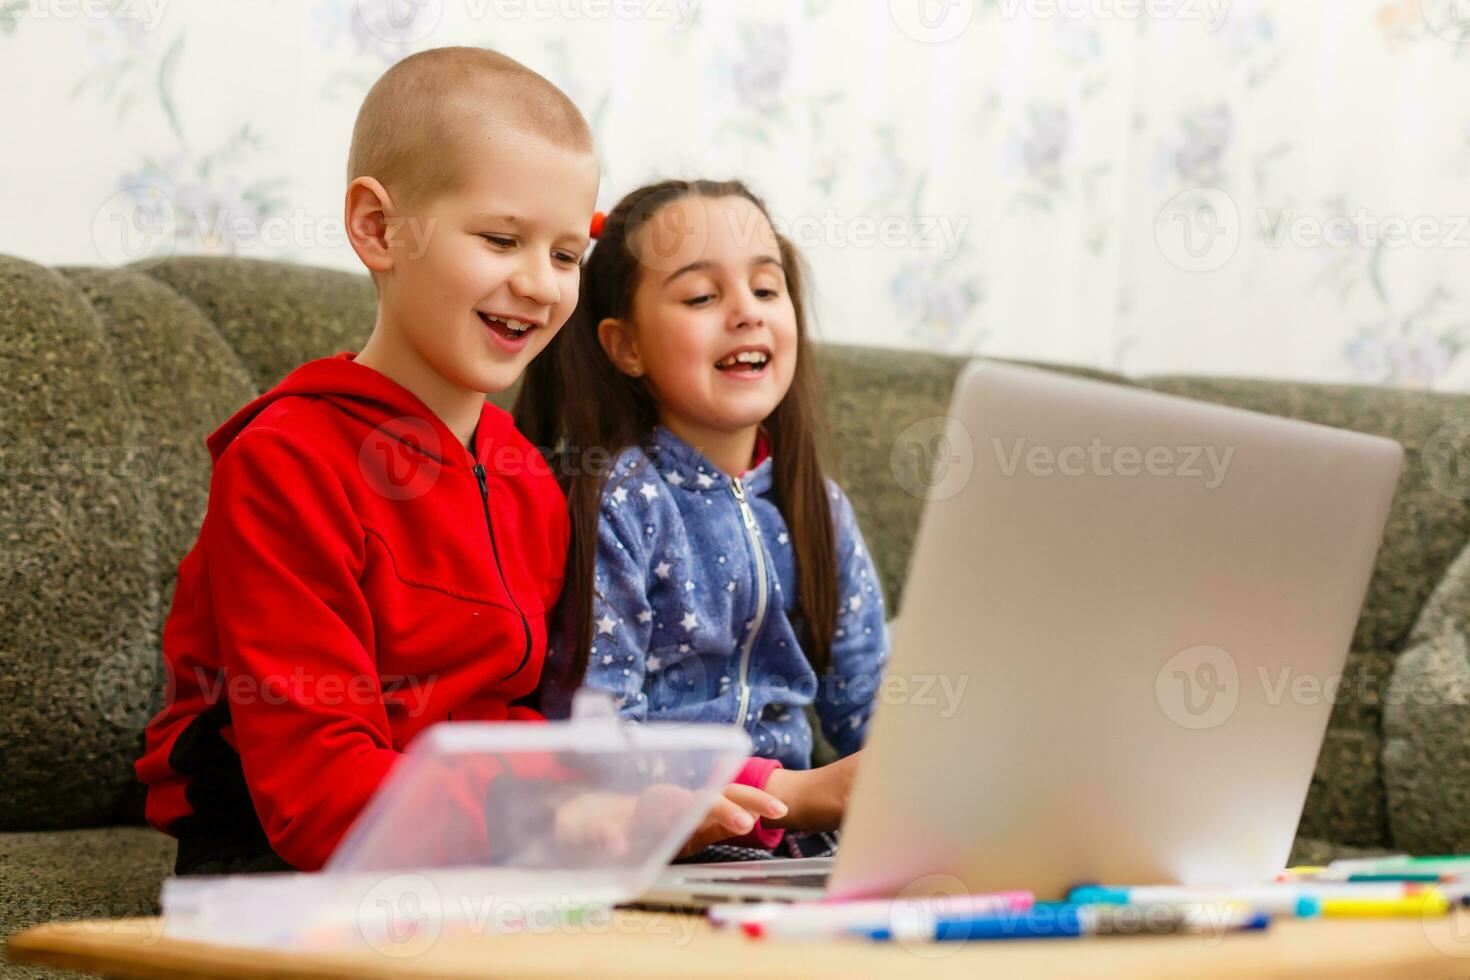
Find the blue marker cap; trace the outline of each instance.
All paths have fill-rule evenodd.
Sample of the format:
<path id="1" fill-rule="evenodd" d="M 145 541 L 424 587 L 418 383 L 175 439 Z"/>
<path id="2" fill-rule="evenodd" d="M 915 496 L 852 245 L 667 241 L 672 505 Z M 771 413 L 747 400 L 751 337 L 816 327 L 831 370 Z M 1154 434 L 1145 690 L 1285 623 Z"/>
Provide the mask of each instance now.
<path id="1" fill-rule="evenodd" d="M 1071 905 L 1056 905 L 1017 914 L 980 916 L 946 919 L 941 919 L 936 925 L 934 938 L 939 941 L 952 940 L 1063 937 L 1083 936 L 1084 929 L 1079 909 Z"/>
<path id="2" fill-rule="evenodd" d="M 1126 904 L 1130 901 L 1128 890 L 1120 888 L 1112 888 L 1096 885 L 1074 887 L 1067 898 L 1069 902 L 1079 904 Z"/>

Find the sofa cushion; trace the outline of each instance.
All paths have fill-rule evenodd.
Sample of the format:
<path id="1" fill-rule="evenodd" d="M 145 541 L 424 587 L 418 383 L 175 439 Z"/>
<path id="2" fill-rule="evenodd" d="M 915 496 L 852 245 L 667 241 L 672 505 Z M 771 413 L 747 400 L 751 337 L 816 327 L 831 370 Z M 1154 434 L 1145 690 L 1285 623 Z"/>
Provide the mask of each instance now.
<path id="1" fill-rule="evenodd" d="M 370 334 L 376 319 L 376 296 L 370 279 L 364 275 L 286 263 L 229 257 L 175 257 L 147 265 L 139 268 L 200 307 L 249 370 L 257 390 L 266 391 L 301 363 L 345 350 L 360 350 Z"/>
<path id="2" fill-rule="evenodd" d="M 1470 512 L 1462 496 L 1445 492 L 1447 481 L 1429 477 L 1448 461 L 1423 455 L 1434 434 L 1470 413 L 1470 397 L 1358 386 L 1285 383 L 1259 380 L 1173 377 L 1146 379 L 1143 384 L 1161 391 L 1393 438 L 1405 447 L 1406 461 L 1392 505 L 1382 546 L 1349 654 L 1340 703 L 1335 704 L 1301 822 L 1300 834 L 1353 846 L 1378 847 L 1395 843 L 1390 833 L 1382 744 L 1383 701 L 1395 660 L 1432 589 L 1470 537 Z"/>
<path id="3" fill-rule="evenodd" d="M 158 897 L 162 881 L 173 870 L 175 841 L 149 828 L 115 827 L 85 830 L 0 834 L 0 945 L 21 930 L 47 921 L 159 915 Z M 79 975 L 45 968 L 7 965 L 1 971 L 8 977 L 57 977 Z"/>
<path id="4" fill-rule="evenodd" d="M 156 574 L 163 613 L 171 606 L 178 564 L 193 545 L 205 510 L 212 468 L 204 438 L 256 393 L 249 375 L 228 345 L 195 305 L 150 276 L 124 269 L 69 268 L 58 270 L 83 292 L 97 314 L 122 383 L 137 413 L 141 435 L 138 474 L 153 491 L 161 524 Z M 152 676 L 139 675 L 134 686 L 154 691 L 152 699 L 118 706 L 109 716 L 115 724 L 136 726 L 138 755 L 142 752 L 144 723 L 162 707 L 163 675 L 161 656 L 155 656 Z M 144 786 L 135 782 L 120 820 L 143 822 Z M 159 617 L 153 651 L 160 652 L 163 616 Z"/>
<path id="5" fill-rule="evenodd" d="M 1415 853 L 1449 854 L 1470 852 L 1470 647 L 1465 636 L 1470 629 L 1470 549 L 1463 549 L 1432 595 L 1414 627 L 1409 646 L 1396 660 L 1385 706 L 1383 765 L 1388 801 L 1388 815 L 1395 845 Z"/>
<path id="6" fill-rule="evenodd" d="M 195 541 L 207 503 L 212 466 L 204 439 L 258 393 L 244 365 L 199 308 L 150 276 L 123 269 L 67 268 L 58 270 L 81 290 L 98 315 L 123 384 L 138 414 L 144 447 L 150 455 L 144 475 L 156 490 L 162 526 L 160 585 L 167 609 L 179 563 Z"/>
<path id="7" fill-rule="evenodd" d="M 157 570 L 160 517 L 155 493 L 144 478 L 136 450 L 146 443 L 98 318 L 81 292 L 53 270 L 0 256 L 0 400 L 5 406 L 6 424 L 0 427 L 0 706 L 0 831 L 94 826 L 111 822 L 130 797 L 138 733 L 136 714 L 150 703 L 160 608 Z"/>

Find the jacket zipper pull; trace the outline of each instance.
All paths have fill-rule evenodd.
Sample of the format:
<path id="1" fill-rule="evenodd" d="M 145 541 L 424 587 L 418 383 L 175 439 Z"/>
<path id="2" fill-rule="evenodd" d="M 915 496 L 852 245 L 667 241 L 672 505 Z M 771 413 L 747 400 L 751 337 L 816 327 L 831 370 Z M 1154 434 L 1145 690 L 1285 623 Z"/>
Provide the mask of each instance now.
<path id="1" fill-rule="evenodd" d="M 746 528 L 753 530 L 757 528 L 752 511 L 748 504 L 743 484 L 740 478 L 734 477 L 732 481 L 732 491 L 737 501 L 742 514 L 742 518 Z"/>
<path id="2" fill-rule="evenodd" d="M 473 471 L 476 476 L 482 498 L 488 498 L 488 493 L 487 478 L 482 464 L 476 463 L 473 468 Z"/>

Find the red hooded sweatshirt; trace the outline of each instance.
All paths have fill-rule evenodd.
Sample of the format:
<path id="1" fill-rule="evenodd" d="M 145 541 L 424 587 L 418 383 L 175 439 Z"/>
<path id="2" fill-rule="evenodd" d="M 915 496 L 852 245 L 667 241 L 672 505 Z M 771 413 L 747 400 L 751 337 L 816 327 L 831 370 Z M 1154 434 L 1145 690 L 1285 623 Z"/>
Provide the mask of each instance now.
<path id="1" fill-rule="evenodd" d="M 408 743 L 426 726 L 444 720 L 539 719 L 533 710 L 513 703 L 536 689 L 544 661 L 547 615 L 561 588 L 570 531 L 565 501 L 543 458 L 516 430 L 508 413 L 485 404 L 470 453 L 416 396 L 347 353 L 305 364 L 230 419 L 207 440 L 214 464 L 207 514 L 195 546 L 182 562 L 162 644 L 168 685 L 165 708 L 150 722 L 136 774 L 148 787 L 146 811 L 150 824 L 179 838 L 179 868 L 201 860 L 270 854 L 303 871 L 319 869 Z"/>
<path id="2" fill-rule="evenodd" d="M 536 711 L 514 702 L 535 691 L 545 659 L 546 619 L 561 590 L 570 530 L 564 498 L 544 459 L 514 427 L 509 414 L 487 403 L 482 409 L 471 454 L 418 397 L 346 353 L 305 364 L 230 419 L 206 441 L 214 462 L 208 510 L 195 546 L 180 564 L 176 593 L 162 638 L 167 680 L 165 707 L 149 724 L 136 772 L 148 788 L 146 814 L 151 825 L 179 839 L 178 870 L 206 861 L 275 856 L 299 870 L 318 870 L 416 733 L 444 720 L 541 720 Z M 496 767 L 483 767 L 446 789 L 445 807 L 431 808 L 422 831 L 452 847 L 488 848 L 484 807 Z M 762 788 L 776 763 L 751 758 L 735 781 Z M 781 833 L 758 825 L 749 840 L 770 846 Z"/>

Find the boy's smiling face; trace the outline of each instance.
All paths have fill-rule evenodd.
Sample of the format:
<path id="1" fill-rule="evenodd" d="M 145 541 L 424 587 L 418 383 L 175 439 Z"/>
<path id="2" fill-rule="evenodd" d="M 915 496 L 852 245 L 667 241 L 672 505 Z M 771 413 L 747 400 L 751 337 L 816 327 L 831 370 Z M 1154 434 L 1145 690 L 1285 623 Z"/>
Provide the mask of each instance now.
<path id="1" fill-rule="evenodd" d="M 391 324 L 403 347 L 435 375 L 461 390 L 491 393 L 509 388 L 567 320 L 578 302 L 581 258 L 589 246 L 588 229 L 600 178 L 595 157 L 528 133 L 489 127 L 471 141 L 460 186 L 412 209 L 395 209 L 387 218 L 393 266 L 380 280 L 380 321 Z"/>

